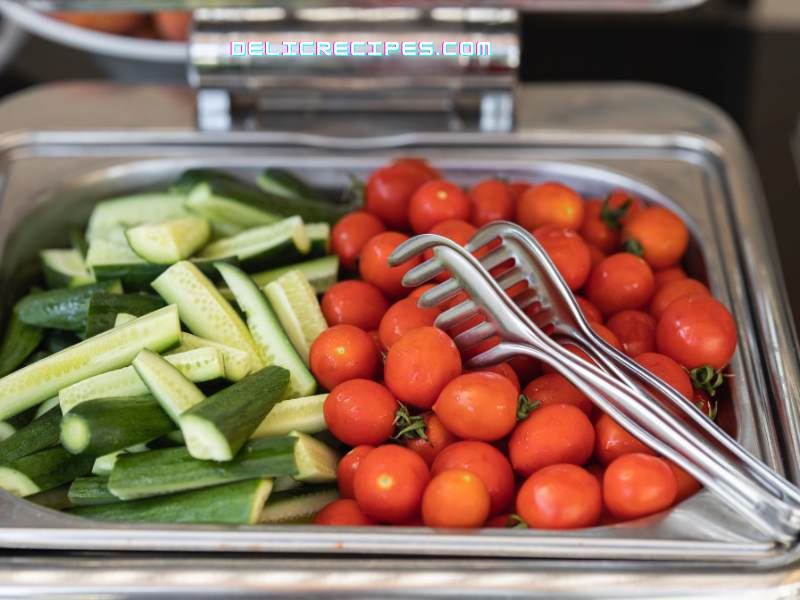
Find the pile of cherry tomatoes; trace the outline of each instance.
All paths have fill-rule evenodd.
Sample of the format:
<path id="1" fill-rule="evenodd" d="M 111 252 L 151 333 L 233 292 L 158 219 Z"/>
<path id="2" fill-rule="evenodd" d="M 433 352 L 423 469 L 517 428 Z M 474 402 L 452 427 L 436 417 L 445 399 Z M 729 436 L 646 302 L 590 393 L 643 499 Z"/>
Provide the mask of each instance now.
<path id="1" fill-rule="evenodd" d="M 553 182 L 533 184 L 490 179 L 463 190 L 419 159 L 401 159 L 374 172 L 366 184 L 365 209 L 343 217 L 332 230 L 332 246 L 346 272 L 358 277 L 335 284 L 322 298 L 322 309 L 330 327 L 312 344 L 310 366 L 321 385 L 330 390 L 323 409 L 331 434 L 353 449 L 342 458 L 337 471 L 341 498 L 324 508 L 315 519 L 316 524 L 347 525 L 389 524 L 440 527 L 513 527 L 568 529 L 615 523 L 654 514 L 695 493 L 700 485 L 677 466 L 655 454 L 592 404 L 568 379 L 531 359 L 522 358 L 470 373 L 451 337 L 475 324 L 471 321 L 447 332 L 432 326 L 442 307 L 418 308 L 417 299 L 430 285 L 412 291 L 401 286 L 401 277 L 421 259 L 390 268 L 386 258 L 410 235 L 431 232 L 464 245 L 478 227 L 497 219 L 514 221 L 532 232 L 554 261 L 591 324 L 602 337 L 695 402 L 712 420 L 715 415 L 713 396 L 736 346 L 736 329 L 732 317 L 702 282 L 688 277 L 680 265 L 690 239 L 683 220 L 663 206 L 649 206 L 624 191 L 586 200 L 567 186 Z"/>

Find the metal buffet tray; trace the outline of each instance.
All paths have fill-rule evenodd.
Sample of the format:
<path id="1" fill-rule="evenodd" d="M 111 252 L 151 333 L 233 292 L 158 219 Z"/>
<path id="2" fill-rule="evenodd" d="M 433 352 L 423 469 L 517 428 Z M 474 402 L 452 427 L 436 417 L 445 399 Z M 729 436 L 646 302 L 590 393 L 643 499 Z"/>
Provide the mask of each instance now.
<path id="1" fill-rule="evenodd" d="M 564 180 L 588 195 L 622 186 L 652 201 L 668 204 L 689 220 L 694 239 L 688 258 L 688 269 L 707 280 L 715 295 L 731 308 L 739 328 L 739 345 L 732 368 L 731 396 L 723 402 L 722 420 L 741 442 L 775 468 L 798 480 L 800 443 L 798 347 L 756 173 L 735 127 L 713 107 L 675 91 L 643 85 L 523 85 L 518 91 L 517 131 L 509 134 L 413 133 L 382 137 L 326 137 L 310 134 L 273 132 L 197 133 L 193 127 L 193 95 L 183 88 L 117 87 L 110 84 L 62 84 L 17 95 L 0 108 L 0 289 L 7 308 L 23 278 L 19 277 L 38 249 L 66 242 L 66 223 L 82 224 L 95 200 L 165 182 L 189 166 L 207 165 L 249 175 L 270 164 L 294 168 L 317 184 L 332 188 L 345 184 L 348 172 L 362 176 L 394 155 L 425 155 L 462 183 L 498 173 L 514 178 Z M 307 526 L 259 527 L 130 526 L 96 523 L 44 509 L 4 493 L 0 493 L 0 544 L 10 558 L 0 564 L 0 596 L 60 591 L 80 580 L 82 593 L 99 592 L 203 595 L 265 592 L 356 595 L 453 594 L 568 592 L 613 597 L 635 588 L 637 595 L 653 588 L 653 573 L 660 573 L 658 594 L 739 589 L 783 591 L 796 578 L 791 568 L 797 549 L 779 547 L 762 538 L 705 492 L 671 510 L 633 524 L 571 532 L 500 530 L 460 533 L 398 528 L 336 529 Z"/>

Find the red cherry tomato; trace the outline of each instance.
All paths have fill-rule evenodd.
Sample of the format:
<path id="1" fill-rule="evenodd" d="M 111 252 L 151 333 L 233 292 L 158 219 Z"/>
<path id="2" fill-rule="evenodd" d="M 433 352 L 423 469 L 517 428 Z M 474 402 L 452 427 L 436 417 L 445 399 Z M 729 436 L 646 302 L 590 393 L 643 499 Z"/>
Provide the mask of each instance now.
<path id="1" fill-rule="evenodd" d="M 542 372 L 542 366 L 539 360 L 532 357 L 520 355 L 511 358 L 508 363 L 514 370 L 518 377 L 521 386 L 528 383 Z"/>
<path id="2" fill-rule="evenodd" d="M 622 191 L 614 191 L 605 200 L 589 200 L 585 206 L 586 212 L 584 222 L 580 232 L 587 243 L 595 246 L 604 253 L 614 252 L 620 246 L 620 231 L 623 225 L 643 208 L 642 201 Z"/>
<path id="3" fill-rule="evenodd" d="M 383 385 L 364 379 L 352 379 L 339 384 L 331 390 L 324 403 L 324 413 L 325 421 L 330 431 L 337 439 L 350 446 L 365 445 L 378 445 L 389 439 L 394 433 L 394 419 L 398 408 L 397 401 Z"/>
<path id="4" fill-rule="evenodd" d="M 589 300 L 600 309 L 603 314 L 607 316 L 626 309 L 640 309 L 648 303 L 653 294 L 654 288 L 654 282 L 651 268 L 640 258 L 628 253 L 618 253 L 608 257 L 593 270 L 586 285 L 586 293 Z"/>
<path id="5" fill-rule="evenodd" d="M 532 187 L 533 187 L 531 183 L 520 181 L 515 181 L 508 184 L 509 190 L 516 204 L 519 200 L 526 191 Z"/>
<path id="6" fill-rule="evenodd" d="M 409 294 L 408 298 L 413 298 L 417 300 L 426 292 L 435 287 L 435 284 L 425 284 L 416 288 Z"/>
<path id="7" fill-rule="evenodd" d="M 670 267 L 668 268 L 654 271 L 654 276 L 656 291 L 665 285 L 674 281 L 685 279 L 688 277 L 684 270 L 680 267 Z"/>
<path id="8" fill-rule="evenodd" d="M 390 298 L 396 298 L 404 296 L 407 291 L 402 284 L 402 279 L 406 272 L 422 261 L 418 256 L 395 267 L 389 266 L 388 259 L 391 254 L 400 244 L 408 239 L 406 235 L 395 232 L 385 232 L 377 235 L 369 240 L 363 249 L 359 266 L 361 277 L 379 289 Z"/>
<path id="9" fill-rule="evenodd" d="M 407 448 L 396 445 L 385 445 L 376 448 L 364 457 L 356 473 L 354 482 L 355 498 L 364 514 L 377 521 L 384 523 L 401 523 L 416 517 L 420 511 L 423 493 L 430 479 L 429 470 L 423 459 Z"/>
<path id="10" fill-rule="evenodd" d="M 445 332 L 433 327 L 421 327 L 407 333 L 393 344 L 388 353 L 385 364 L 385 382 L 388 387 L 400 401 L 421 409 L 429 409 L 447 383 L 460 374 L 462 369 L 460 354 L 452 340 Z"/>
<path id="11" fill-rule="evenodd" d="M 709 290 L 704 284 L 697 280 L 689 278 L 685 278 L 664 285 L 656 291 L 650 304 L 649 313 L 658 321 L 670 304 L 676 300 L 685 297 L 695 295 L 711 295 Z"/>
<path id="12" fill-rule="evenodd" d="M 687 368 L 691 369 L 708 365 L 719 370 L 728 364 L 735 350 L 736 344 L 736 325 L 728 310 L 719 302 L 709 296 L 698 295 L 681 298 L 670 304 L 659 321 L 656 332 L 656 340 L 658 351 L 666 355 Z"/>
<path id="13" fill-rule="evenodd" d="M 375 525 L 376 523 L 362 512 L 355 500 L 349 499 L 340 499 L 327 504 L 315 517 L 313 523 L 317 525 L 340 526 L 366 526 Z"/>
<path id="14" fill-rule="evenodd" d="M 507 183 L 496 179 L 488 179 L 477 184 L 469 191 L 469 197 L 472 203 L 472 222 L 476 227 L 480 227 L 490 222 L 498 220 L 513 220 L 516 206 L 516 202 Z"/>
<path id="15" fill-rule="evenodd" d="M 492 372 L 506 377 L 514 386 L 518 394 L 520 390 L 520 383 L 519 378 L 514 370 L 509 363 L 501 363 L 478 370 L 474 372 Z"/>
<path id="16" fill-rule="evenodd" d="M 365 191 L 365 209 L 376 216 L 389 227 L 404 230 L 409 228 L 408 215 L 410 200 L 418 188 L 432 179 L 429 175 L 422 172 L 417 166 L 400 163 L 389 165 L 374 172 L 367 181 Z"/>
<path id="17" fill-rule="evenodd" d="M 636 362 L 645 367 L 649 371 L 673 387 L 677 391 L 689 400 L 693 397 L 693 387 L 690 378 L 681 366 L 669 357 L 662 354 L 654 353 L 645 353 L 636 357 Z"/>
<path id="18" fill-rule="evenodd" d="M 441 392 L 433 407 L 434 411 L 448 430 L 462 439 L 486 441 L 496 441 L 510 433 L 516 424 L 518 399 L 518 392 L 507 378 L 494 373 L 478 372 L 459 376 L 448 383 Z"/>
<path id="19" fill-rule="evenodd" d="M 516 499 L 516 511 L 529 527 L 540 529 L 572 529 L 590 527 L 596 524 L 600 516 L 602 505 L 601 487 L 596 478 L 583 468 L 570 464 L 555 464 L 543 468 L 532 475 L 521 486 Z"/>
<path id="20" fill-rule="evenodd" d="M 362 445 L 354 448 L 342 457 L 338 463 L 336 476 L 339 491 L 341 498 L 354 498 L 354 478 L 363 458 L 373 450 L 373 446 Z"/>
<path id="21" fill-rule="evenodd" d="M 592 413 L 593 404 L 589 398 L 563 376 L 557 373 L 549 373 L 540 376 L 533 380 L 524 388 L 523 393 L 530 402 L 539 402 L 542 407 L 558 404 L 567 404 L 575 406 L 588 416 Z"/>
<path id="22" fill-rule="evenodd" d="M 681 259 L 686 250 L 689 240 L 689 234 L 685 225 L 679 217 L 667 209 L 659 206 L 647 208 L 639 212 L 623 226 L 622 237 L 624 244 L 638 246 L 643 252 L 643 257 L 653 269 L 661 269 L 673 266 Z"/>
<path id="23" fill-rule="evenodd" d="M 677 488 L 675 477 L 666 461 L 650 455 L 634 453 L 625 455 L 618 458 L 608 466 L 604 474 L 603 493 L 605 505 L 614 516 L 621 519 L 633 519 L 643 517 L 663 510 L 672 505 L 676 498 Z"/>
<path id="24" fill-rule="evenodd" d="M 589 324 L 595 333 L 611 346 L 620 351 L 624 351 L 621 343 L 615 334 L 606 326 L 596 322 L 590 322 Z"/>
<path id="25" fill-rule="evenodd" d="M 422 308 L 417 305 L 417 300 L 411 297 L 400 300 L 391 306 L 380 321 L 379 333 L 381 345 L 387 349 L 405 334 L 414 329 L 425 326 L 433 326 L 435 319 L 439 314 L 439 310 L 434 308 Z"/>
<path id="26" fill-rule="evenodd" d="M 576 290 L 582 287 L 586 281 L 591 270 L 591 260 L 589 248 L 580 236 L 571 229 L 550 225 L 538 228 L 534 231 L 534 235 L 553 262 L 571 290 Z"/>
<path id="27" fill-rule="evenodd" d="M 524 228 L 532 231 L 544 225 L 552 225 L 569 228 L 577 231 L 581 228 L 584 218 L 584 202 L 579 194 L 567 186 L 552 182 L 548 182 L 530 187 L 520 198 L 517 205 L 516 220 Z"/>
<path id="28" fill-rule="evenodd" d="M 476 528 L 481 526 L 489 516 L 490 498 L 485 485 L 478 476 L 468 471 L 452 469 L 443 471 L 432 478 L 425 491 L 422 504 L 423 523 L 429 527 L 456 528 Z"/>
<path id="29" fill-rule="evenodd" d="M 635 357 L 641 354 L 655 351 L 655 339 L 656 321 L 652 316 L 644 312 L 636 310 L 625 310 L 617 313 L 610 318 L 605 325 L 613 332 L 621 343 L 623 351 L 630 357 Z"/>
<path id="30" fill-rule="evenodd" d="M 430 179 L 440 179 L 441 175 L 439 171 L 433 167 L 424 159 L 417 157 L 403 157 L 395 160 L 392 164 L 399 165 L 403 165 L 419 171 L 424 175 Z"/>
<path id="31" fill-rule="evenodd" d="M 677 485 L 675 503 L 679 502 L 690 497 L 699 491 L 701 487 L 700 483 L 679 466 L 672 462 L 664 459 L 672 471 Z"/>
<path id="32" fill-rule="evenodd" d="M 575 406 L 566 404 L 556 404 L 536 409 L 514 429 L 509 442 L 509 456 L 514 469 L 523 476 L 529 476 L 540 469 L 553 464 L 564 463 L 582 465 L 591 457 L 595 442 L 595 431 L 586 414 Z"/>
<path id="33" fill-rule="evenodd" d="M 357 280 L 346 280 L 333 285 L 323 296 L 321 303 L 321 309 L 329 326 L 344 324 L 350 324 L 367 331 L 377 328 L 389 307 L 388 302 L 378 288 L 368 283 Z"/>
<path id="34" fill-rule="evenodd" d="M 422 457 L 430 467 L 436 458 L 442 450 L 451 444 L 457 442 L 458 438 L 445 428 L 440 419 L 434 413 L 427 413 L 423 416 L 424 428 L 423 432 L 425 437 L 414 436 L 404 442 L 407 447 Z"/>
<path id="35" fill-rule="evenodd" d="M 600 323 L 604 320 L 602 314 L 598 308 L 588 300 L 582 296 L 576 294 L 575 298 L 587 321 Z"/>
<path id="36" fill-rule="evenodd" d="M 605 260 L 607 257 L 607 255 L 594 245 L 588 244 L 587 245 L 590 255 L 590 262 L 592 270 Z"/>
<path id="37" fill-rule="evenodd" d="M 313 343 L 310 350 L 309 363 L 313 374 L 323 387 L 330 390 L 342 382 L 356 378 L 373 379 L 378 375 L 380 360 L 373 341 L 367 333 L 357 327 L 350 325 L 337 325 L 322 332 Z"/>
<path id="38" fill-rule="evenodd" d="M 331 251 L 339 257 L 340 263 L 345 269 L 351 269 L 355 267 L 362 250 L 368 241 L 376 235 L 385 231 L 386 229 L 382 222 L 373 214 L 362 211 L 356 211 L 341 218 L 334 226 L 331 232 Z"/>
<path id="39" fill-rule="evenodd" d="M 468 441 L 460 441 L 446 447 L 436 458 L 431 469 L 431 474 L 435 476 L 444 471 L 452 469 L 462 469 L 470 472 L 479 477 L 486 487 L 490 497 L 490 514 L 497 514 L 507 509 L 514 493 L 514 477 L 511 466 L 505 456 L 495 447 L 484 442 Z"/>
<path id="40" fill-rule="evenodd" d="M 595 449 L 595 456 L 602 464 L 607 465 L 620 456 L 631 453 L 637 453 L 654 454 L 650 449 L 630 434 L 615 421 L 606 414 L 602 414 L 595 423 L 596 442 Z"/>
<path id="41" fill-rule="evenodd" d="M 456 219 L 469 222 L 471 214 L 471 205 L 469 200 L 461 189 L 454 184 L 444 180 L 435 180 L 422 185 L 414 194 L 409 205 L 409 219 L 413 230 L 417 233 L 427 233 L 437 224 L 447 220 Z"/>

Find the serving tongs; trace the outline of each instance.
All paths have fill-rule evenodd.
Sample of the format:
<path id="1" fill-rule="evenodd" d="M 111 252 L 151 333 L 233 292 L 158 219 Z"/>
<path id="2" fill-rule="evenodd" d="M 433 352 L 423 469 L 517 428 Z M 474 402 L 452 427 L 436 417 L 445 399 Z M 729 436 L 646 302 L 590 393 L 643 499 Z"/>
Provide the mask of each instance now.
<path id="1" fill-rule="evenodd" d="M 470 358 L 467 364 L 472 368 L 479 368 L 505 361 L 517 355 L 530 356 L 547 364 L 564 376 L 630 433 L 655 451 L 676 463 L 699 481 L 730 508 L 745 517 L 771 540 L 791 546 L 800 531 L 800 507 L 760 485 L 737 465 L 729 461 L 715 446 L 662 405 L 658 400 L 638 387 L 631 387 L 612 374 L 570 352 L 539 328 L 514 301 L 528 306 L 537 298 L 537 289 L 528 288 L 513 300 L 503 290 L 525 279 L 518 273 L 502 274 L 497 281 L 469 251 L 440 236 L 425 234 L 413 238 L 398 246 L 390 258 L 390 264 L 397 265 L 430 249 L 434 256 L 406 272 L 403 285 L 414 286 L 427 282 L 446 270 L 451 278 L 423 294 L 419 299 L 419 305 L 429 307 L 440 305 L 463 291 L 469 298 L 441 312 L 434 324 L 443 329 L 450 329 L 480 314 L 484 320 L 453 338 L 462 351 L 467 351 L 492 338 L 497 338 L 498 343 Z"/>

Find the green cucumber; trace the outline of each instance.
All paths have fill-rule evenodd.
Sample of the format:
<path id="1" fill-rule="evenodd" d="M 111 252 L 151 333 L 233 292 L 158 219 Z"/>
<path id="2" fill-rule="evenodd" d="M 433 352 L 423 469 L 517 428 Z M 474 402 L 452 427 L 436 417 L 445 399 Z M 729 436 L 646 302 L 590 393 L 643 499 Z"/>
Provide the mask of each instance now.
<path id="1" fill-rule="evenodd" d="M 51 447 L 59 443 L 61 415 L 59 408 L 54 408 L 40 417 L 36 418 L 27 425 L 19 429 L 12 435 L 0 442 L 0 463 L 10 463 L 20 458 Z"/>
<path id="2" fill-rule="evenodd" d="M 308 237 L 303 220 L 299 217 L 294 216 L 270 225 L 249 229 L 231 237 L 221 239 L 207 246 L 199 256 L 207 260 L 214 260 L 235 256 L 240 262 L 243 269 L 249 271 L 266 269 L 293 263 L 306 259 L 311 249 L 311 242 Z"/>
<path id="3" fill-rule="evenodd" d="M 199 217 L 185 217 L 177 219 L 154 224 L 146 224 L 127 229 L 125 235 L 128 243 L 132 250 L 142 258 L 151 263 L 162 264 L 172 264 L 191 256 L 206 244 L 210 236 L 210 228 L 207 220 Z"/>
<path id="4" fill-rule="evenodd" d="M 279 221 L 282 217 L 269 212 L 263 209 L 260 204 L 254 205 L 226 195 L 230 191 L 225 186 L 215 185 L 214 181 L 203 181 L 194 185 L 189 192 L 185 206 L 188 210 L 208 219 L 217 231 L 229 231 L 238 232 L 253 227 L 270 224 Z"/>
<path id="5" fill-rule="evenodd" d="M 41 506 L 55 510 L 61 511 L 74 507 L 68 497 L 69 484 L 65 484 L 51 489 L 36 493 L 26 497 L 26 500 Z"/>
<path id="6" fill-rule="evenodd" d="M 257 178 L 256 182 L 260 189 L 269 194 L 270 209 L 274 212 L 288 215 L 295 214 L 301 216 L 306 222 L 326 222 L 332 225 L 348 213 L 361 207 L 361 201 L 341 202 L 334 202 L 317 190 L 306 184 L 297 176 L 287 171 L 280 169 L 267 169 Z"/>
<path id="7" fill-rule="evenodd" d="M 273 492 L 279 492 L 294 489 L 299 487 L 303 485 L 302 483 L 290 476 L 283 476 L 277 477 L 273 480 Z"/>
<path id="8" fill-rule="evenodd" d="M 287 337 L 265 296 L 245 273 L 233 266 L 221 263 L 216 267 L 234 295 L 240 308 L 246 315 L 248 327 L 259 350 L 261 359 L 266 365 L 276 365 L 287 369 L 290 374 L 290 380 L 286 395 L 292 397 L 310 395 L 316 388 L 316 382 Z"/>
<path id="9" fill-rule="evenodd" d="M 41 328 L 30 325 L 21 320 L 15 307 L 12 312 L 0 346 L 0 377 L 4 377 L 18 368 L 34 351 L 39 346 L 45 334 Z"/>
<path id="10" fill-rule="evenodd" d="M 88 243 L 83 229 L 74 225 L 69 230 L 70 245 L 74 250 L 78 251 L 81 257 L 85 258 L 88 251 Z"/>
<path id="11" fill-rule="evenodd" d="M 323 294 L 338 281 L 339 260 L 337 256 L 333 255 L 314 259 L 307 261 L 256 273 L 250 275 L 254 282 L 261 288 L 289 272 L 295 270 L 303 272 L 316 293 Z M 233 294 L 229 289 L 225 288 L 220 290 L 227 299 L 233 299 Z"/>
<path id="12" fill-rule="evenodd" d="M 0 443 L 10 437 L 16 432 L 16 428 L 10 423 L 5 421 L 0 421 Z"/>
<path id="13" fill-rule="evenodd" d="M 313 258 L 324 257 L 330 253 L 330 244 L 331 226 L 327 223 L 306 223 L 306 232 L 311 243 L 311 248 L 308 254 L 309 258 Z"/>
<path id="14" fill-rule="evenodd" d="M 253 438 L 273 437 L 287 435 L 293 431 L 311 434 L 323 431 L 327 428 L 323 411 L 324 404 L 327 394 L 316 395 L 284 400 L 275 405 L 251 436 Z"/>
<path id="15" fill-rule="evenodd" d="M 40 349 L 44 350 L 51 354 L 59 352 L 80 342 L 82 338 L 76 333 L 68 331 L 54 329 L 47 332 L 41 345 Z"/>
<path id="16" fill-rule="evenodd" d="M 107 293 L 121 293 L 122 289 L 119 281 L 107 281 L 70 288 L 65 288 L 30 294 L 21 300 L 17 305 L 16 309 L 21 320 L 29 325 L 46 328 L 80 332 L 85 330 L 89 305 L 93 295 L 100 292 Z"/>
<path id="17" fill-rule="evenodd" d="M 315 293 L 304 274 L 300 271 L 294 270 L 289 272 L 266 285 L 263 289 L 284 330 L 304 362 L 308 364 L 310 348 L 315 339 L 327 328 L 327 323 L 322 313 L 319 302 Z"/>
<path id="18" fill-rule="evenodd" d="M 174 366 L 157 354 L 144 349 L 134 360 L 132 365 L 151 393 L 158 401 L 167 414 L 177 423 L 181 414 L 206 399 L 205 395 Z"/>
<path id="19" fill-rule="evenodd" d="M 95 475 L 105 477 L 109 476 L 119 456 L 127 454 L 131 454 L 150 451 L 147 444 L 137 444 L 122 450 L 114 451 L 96 458 L 92 468 L 92 473 Z"/>
<path id="20" fill-rule="evenodd" d="M 176 307 L 168 306 L 122 326 L 93 337 L 25 367 L 0 379 L 0 419 L 6 419 L 55 395 L 61 390 L 84 379 L 128 365 L 139 352 L 145 348 L 159 352 L 165 350 L 178 343 L 180 336 L 180 324 Z"/>
<path id="21" fill-rule="evenodd" d="M 59 400 L 62 412 L 66 414 L 76 405 L 94 399 L 145 395 L 149 394 L 149 390 L 132 365 L 86 379 L 59 391 Z M 199 348 L 166 356 L 165 360 L 172 365 L 185 377 L 194 382 L 203 382 L 213 380 L 224 376 L 224 366 L 220 353 L 212 348 Z"/>
<path id="22" fill-rule="evenodd" d="M 152 290 L 151 283 L 168 269 L 170 265 L 160 265 L 143 262 L 139 263 L 129 263 L 98 265 L 93 267 L 94 274 L 98 281 L 119 280 L 127 292 L 148 292 Z M 208 277 L 214 280 L 220 278 L 213 266 L 214 261 L 192 260 L 191 262 Z M 222 259 L 233 264 L 237 262 L 234 258 Z"/>
<path id="23" fill-rule="evenodd" d="M 117 316 L 120 312 L 130 314 L 136 317 L 145 315 L 165 306 L 164 300 L 156 296 L 141 294 L 118 294 L 96 293 L 91 297 L 87 312 L 85 337 L 91 337 L 108 330 L 114 328 Z"/>
<path id="24" fill-rule="evenodd" d="M 34 415 L 34 419 L 37 419 L 45 414 L 55 407 L 59 405 L 59 400 L 58 396 L 53 396 L 55 397 L 50 398 L 42 403 L 37 407 Z M 60 414 L 60 407 L 59 412 Z"/>
<path id="25" fill-rule="evenodd" d="M 95 280 L 93 275 L 87 267 L 83 256 L 77 249 L 49 249 L 40 251 L 40 259 L 46 283 L 51 288 L 73 287 L 93 283 Z"/>
<path id="26" fill-rule="evenodd" d="M 126 313 L 118 313 L 114 320 L 114 327 L 118 327 L 136 319 L 137 317 L 133 315 Z"/>
<path id="27" fill-rule="evenodd" d="M 96 457 L 140 443 L 145 443 L 155 438 L 169 433 L 174 427 L 171 419 L 163 410 L 156 399 L 150 396 L 98 399 L 82 403 L 75 407 L 62 418 L 60 439 L 64 448 L 72 454 Z"/>
<path id="28" fill-rule="evenodd" d="M 86 257 L 86 265 L 93 270 L 94 275 L 97 280 L 110 279 L 107 277 L 101 277 L 100 272 L 106 267 L 133 265 L 139 264 L 144 265 L 148 264 L 131 249 L 126 240 L 115 241 L 111 241 L 103 239 L 95 239 L 90 243 Z"/>
<path id="29" fill-rule="evenodd" d="M 285 198 L 292 200 L 311 200 L 319 202 L 327 202 L 326 197 L 319 191 L 310 185 L 297 175 L 284 169 L 274 168 L 268 168 L 263 171 L 258 180 L 258 186 L 263 190 L 278 197 Z"/>
<path id="30" fill-rule="evenodd" d="M 258 478 L 224 485 L 146 499 L 102 505 L 79 507 L 70 510 L 70 514 L 98 520 L 118 522 L 184 523 L 203 524 L 233 524 L 250 525 L 255 524 L 270 494 L 272 482 Z"/>
<path id="31" fill-rule="evenodd" d="M 181 333 L 181 345 L 174 352 L 183 352 L 195 349 L 213 349 L 219 352 L 222 358 L 224 365 L 224 378 L 232 381 L 239 381 L 249 374 L 251 371 L 252 362 L 249 353 L 227 345 L 215 342 L 187 333 Z"/>
<path id="32" fill-rule="evenodd" d="M 80 477 L 74 480 L 69 488 L 68 497 L 73 506 L 87 506 L 100 505 L 118 502 L 119 500 L 116 496 L 109 491 L 108 483 L 108 479 L 104 477 L 94 476 Z"/>
<path id="33" fill-rule="evenodd" d="M 294 457 L 294 450 L 297 439 L 290 437 L 266 439 L 246 443 L 231 461 L 223 463 L 194 459 L 184 447 L 161 449 L 133 455 L 126 455 L 119 457 L 111 473 L 108 484 L 109 489 L 118 499 L 129 500 L 178 492 L 254 478 L 267 478 L 297 474 L 297 469 Z"/>
<path id="34" fill-rule="evenodd" d="M 199 459 L 222 461 L 231 460 L 251 435 L 258 425 L 277 402 L 281 399 L 289 381 L 289 372 L 281 367 L 269 366 L 255 373 L 206 399 L 181 415 L 180 423 L 187 447 L 192 456 Z"/>
<path id="35" fill-rule="evenodd" d="M 298 439 L 294 454 L 298 472 L 294 479 L 309 483 L 324 483 L 336 481 L 336 470 L 340 456 L 327 445 L 318 439 L 304 433 L 294 431 L 289 434 Z"/>
<path id="36" fill-rule="evenodd" d="M 90 243 L 98 239 L 108 239 L 114 230 L 131 227 L 145 223 L 181 218 L 189 215 L 184 207 L 185 196 L 176 194 L 162 193 L 144 193 L 102 201 L 96 205 L 89 220 L 86 236 Z"/>
<path id="37" fill-rule="evenodd" d="M 191 262 L 181 261 L 170 267 L 152 283 L 153 288 L 169 303 L 177 306 L 181 319 L 193 333 L 207 339 L 243 350 L 251 355 L 251 364 L 254 370 L 263 366 L 258 354 L 258 349 L 247 327 L 235 310 L 222 296 L 210 280 Z"/>
<path id="38" fill-rule="evenodd" d="M 54 488 L 90 472 L 93 462 L 91 458 L 74 456 L 61 447 L 56 447 L 38 452 L 18 459 L 0 467 L 0 487 L 19 497 L 23 497 Z"/>
<path id="39" fill-rule="evenodd" d="M 275 493 L 270 496 L 257 521 L 262 524 L 281 524 L 310 522 L 317 513 L 330 503 L 340 498 L 336 486 L 304 486 L 297 488 Z"/>

